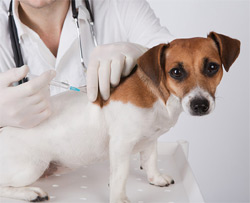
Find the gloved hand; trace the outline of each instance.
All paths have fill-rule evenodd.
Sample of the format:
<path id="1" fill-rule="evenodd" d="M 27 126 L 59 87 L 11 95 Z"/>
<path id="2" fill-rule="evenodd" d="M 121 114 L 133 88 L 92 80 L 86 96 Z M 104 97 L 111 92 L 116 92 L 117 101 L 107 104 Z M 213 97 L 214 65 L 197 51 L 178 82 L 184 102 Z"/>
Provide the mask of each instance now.
<path id="1" fill-rule="evenodd" d="M 103 99 L 106 100 L 110 97 L 110 85 L 115 86 L 119 84 L 121 76 L 128 76 L 136 64 L 137 60 L 143 53 L 148 49 L 140 45 L 131 43 L 120 42 L 118 43 L 109 44 L 96 47 L 91 54 L 90 59 L 88 66 L 87 77 L 87 92 L 89 100 L 93 102 L 97 99 L 98 89 L 99 86 L 100 93 Z"/>
<path id="2" fill-rule="evenodd" d="M 11 85 L 12 83 L 20 80 L 26 76 L 28 72 L 28 66 L 23 66 L 20 68 L 14 68 L 3 73 L 0 73 L 0 127 L 9 126 L 19 127 L 24 128 L 29 128 L 33 127 L 37 125 L 49 117 L 51 113 L 49 100 L 50 96 L 49 85 L 50 81 L 55 77 L 55 71 L 48 71 L 26 83 L 13 87 Z"/>

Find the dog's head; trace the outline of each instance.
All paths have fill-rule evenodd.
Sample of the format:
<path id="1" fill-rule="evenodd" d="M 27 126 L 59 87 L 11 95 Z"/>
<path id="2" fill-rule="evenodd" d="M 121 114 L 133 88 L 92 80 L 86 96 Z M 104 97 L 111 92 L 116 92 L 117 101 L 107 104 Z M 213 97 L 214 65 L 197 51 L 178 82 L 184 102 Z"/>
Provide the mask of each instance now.
<path id="1" fill-rule="evenodd" d="M 138 59 L 138 64 L 141 70 L 159 91 L 161 98 L 166 101 L 169 95 L 172 94 L 180 99 L 184 110 L 192 115 L 205 115 L 209 113 L 214 109 L 215 103 L 215 92 L 217 87 L 220 82 L 223 75 L 223 67 L 228 72 L 230 67 L 239 55 L 240 49 L 240 41 L 214 32 L 212 32 L 205 38 L 177 39 L 168 44 L 161 44 L 151 49 Z"/>

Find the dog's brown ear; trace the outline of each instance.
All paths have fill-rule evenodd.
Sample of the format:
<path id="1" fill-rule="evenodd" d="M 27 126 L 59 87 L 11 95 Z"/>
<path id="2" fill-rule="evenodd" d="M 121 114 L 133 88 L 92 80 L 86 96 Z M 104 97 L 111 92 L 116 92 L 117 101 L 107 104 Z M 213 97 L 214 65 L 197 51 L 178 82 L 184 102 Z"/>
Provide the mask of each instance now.
<path id="1" fill-rule="evenodd" d="M 238 56 L 240 52 L 240 41 L 236 39 L 233 39 L 227 36 L 214 32 L 210 32 L 208 36 L 208 38 L 209 38 L 213 39 L 217 47 L 224 67 L 227 72 L 229 71 L 229 69 L 234 62 Z"/>
<path id="2" fill-rule="evenodd" d="M 163 72 L 161 72 L 165 70 L 165 51 L 169 45 L 167 44 L 160 44 L 150 49 L 139 58 L 137 62 L 142 71 L 146 74 L 146 76 L 150 78 L 154 84 L 158 87 L 160 83 L 161 79 L 162 76 L 163 78 Z"/>

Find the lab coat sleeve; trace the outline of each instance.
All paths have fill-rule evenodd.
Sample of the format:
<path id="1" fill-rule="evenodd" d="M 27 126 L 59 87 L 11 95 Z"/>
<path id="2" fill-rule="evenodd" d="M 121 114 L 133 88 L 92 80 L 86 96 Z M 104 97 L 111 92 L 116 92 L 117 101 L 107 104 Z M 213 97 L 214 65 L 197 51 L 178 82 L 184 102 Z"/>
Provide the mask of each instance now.
<path id="1" fill-rule="evenodd" d="M 121 22 L 128 38 L 128 41 L 140 44 L 150 48 L 158 44 L 163 43 L 167 43 L 173 40 L 174 38 L 170 33 L 167 28 L 160 25 L 160 22 L 151 8 L 149 4 L 146 0 L 114 0 L 116 4 L 120 22 Z"/>
<path id="2" fill-rule="evenodd" d="M 13 52 L 11 47 L 9 31 L 8 26 L 8 20 L 7 9 L 2 0 L 0 3 L 0 31 L 1 29 L 0 36 L 0 72 L 4 72 L 10 69 L 11 68 L 15 67 L 13 56 Z"/>
<path id="3" fill-rule="evenodd" d="M 5 48 L 7 47 L 2 47 L 0 44 L 0 72 L 4 72 L 16 66 L 14 64 L 13 56 L 10 54 L 8 49 Z"/>

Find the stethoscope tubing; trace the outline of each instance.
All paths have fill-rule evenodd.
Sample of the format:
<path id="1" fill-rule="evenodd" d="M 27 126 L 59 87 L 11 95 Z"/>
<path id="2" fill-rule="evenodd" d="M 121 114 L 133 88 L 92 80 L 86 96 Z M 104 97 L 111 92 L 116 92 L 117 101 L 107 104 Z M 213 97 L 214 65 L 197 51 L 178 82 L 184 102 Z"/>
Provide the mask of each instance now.
<path id="1" fill-rule="evenodd" d="M 11 44 L 14 56 L 14 60 L 17 68 L 18 68 L 24 65 L 23 59 L 19 42 L 18 34 L 17 31 L 16 26 L 13 15 L 12 10 L 12 0 L 11 0 L 10 5 L 10 6 L 8 14 L 8 24 L 10 32 L 10 34 Z M 26 77 L 24 78 L 17 83 L 20 84 L 24 83 L 28 81 L 28 80 Z"/>

